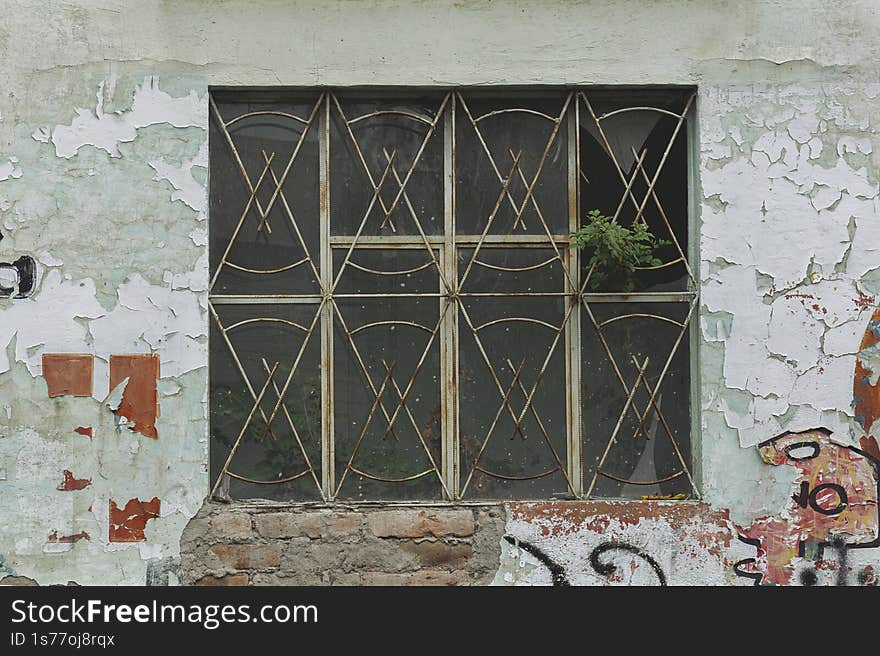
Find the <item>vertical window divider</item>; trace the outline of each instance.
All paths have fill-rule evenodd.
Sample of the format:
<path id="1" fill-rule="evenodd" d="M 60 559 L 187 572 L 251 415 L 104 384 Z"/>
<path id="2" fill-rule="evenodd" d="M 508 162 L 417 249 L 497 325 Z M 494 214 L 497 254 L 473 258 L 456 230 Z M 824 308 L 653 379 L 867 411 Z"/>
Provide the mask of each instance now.
<path id="1" fill-rule="evenodd" d="M 568 477 L 577 498 L 582 497 L 582 446 L 581 361 L 581 317 L 579 289 L 580 285 L 580 254 L 578 249 L 566 246 L 566 265 L 572 277 L 563 276 L 566 294 L 564 302 L 577 306 L 572 311 L 565 329 L 566 366 L 567 457 Z M 577 96 L 567 115 L 568 187 L 568 223 L 569 233 L 575 233 L 580 222 L 580 204 L 579 199 L 580 177 L 578 101 Z"/>
<path id="2" fill-rule="evenodd" d="M 457 328 L 458 324 L 457 273 L 457 257 L 455 241 L 455 125 L 456 97 L 452 92 L 449 105 L 444 111 L 444 235 L 440 263 L 453 295 L 443 295 L 440 299 L 441 316 L 446 312 L 440 338 L 441 360 L 441 378 L 444 383 L 441 390 L 442 472 L 451 501 L 459 498 L 458 399 L 458 361 Z M 440 291 L 444 294 L 443 281 L 439 279 Z M 452 304 L 447 309 L 445 304 Z"/>
<path id="3" fill-rule="evenodd" d="M 321 345 L 322 454 L 322 494 L 326 502 L 334 499 L 335 480 L 334 432 L 333 339 L 334 306 L 330 292 L 333 282 L 333 264 L 330 223 L 330 101 L 332 92 L 328 91 L 325 96 L 323 109 L 320 113 L 319 135 L 320 225 L 320 267 L 322 292 Z"/>

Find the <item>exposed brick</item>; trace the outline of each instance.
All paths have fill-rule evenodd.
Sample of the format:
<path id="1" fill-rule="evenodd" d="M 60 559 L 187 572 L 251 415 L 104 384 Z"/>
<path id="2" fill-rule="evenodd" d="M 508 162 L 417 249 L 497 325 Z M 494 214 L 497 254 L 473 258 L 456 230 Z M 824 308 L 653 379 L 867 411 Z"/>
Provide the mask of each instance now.
<path id="1" fill-rule="evenodd" d="M 322 513 L 279 512 L 275 513 L 264 513 L 255 516 L 255 524 L 258 533 L 264 537 L 274 539 L 279 538 L 308 537 L 314 539 L 320 538 L 326 527 L 326 515 Z"/>
<path id="2" fill-rule="evenodd" d="M 369 513 L 367 521 L 371 531 L 378 537 L 415 538 L 431 536 L 438 537 L 454 536 L 463 537 L 473 535 L 475 528 L 473 514 L 470 510 L 456 509 L 401 509 L 397 510 L 386 510 Z"/>
<path id="3" fill-rule="evenodd" d="M 423 541 L 419 542 L 406 542 L 401 545 L 401 550 L 414 555 L 422 566 L 437 567 L 457 567 L 466 563 L 473 555 L 473 550 L 470 544 L 450 544 L 439 541 Z"/>
<path id="4" fill-rule="evenodd" d="M 194 582 L 195 586 L 247 586 L 249 583 L 249 578 L 247 573 L 238 573 L 234 574 L 229 574 L 219 577 L 208 575 Z"/>
<path id="5" fill-rule="evenodd" d="M 333 535 L 340 536 L 358 532 L 363 526 L 363 516 L 359 513 L 350 512 L 352 513 L 337 514 L 332 517 L 329 528 L 329 533 Z"/>
<path id="6" fill-rule="evenodd" d="M 282 549 L 280 544 L 219 544 L 211 547 L 211 551 L 216 555 L 225 566 L 235 569 L 263 569 L 274 568 L 280 566 Z"/>
<path id="7" fill-rule="evenodd" d="M 364 585 L 385 586 L 439 586 L 470 585 L 473 581 L 466 572 L 458 571 L 428 570 L 424 569 L 416 572 L 406 573 L 365 572 L 361 579 Z"/>
<path id="8" fill-rule="evenodd" d="M 233 512 L 224 513 L 222 512 L 211 517 L 211 528 L 216 538 L 222 540 L 245 540 L 253 537 L 251 518 L 250 514 Z"/>

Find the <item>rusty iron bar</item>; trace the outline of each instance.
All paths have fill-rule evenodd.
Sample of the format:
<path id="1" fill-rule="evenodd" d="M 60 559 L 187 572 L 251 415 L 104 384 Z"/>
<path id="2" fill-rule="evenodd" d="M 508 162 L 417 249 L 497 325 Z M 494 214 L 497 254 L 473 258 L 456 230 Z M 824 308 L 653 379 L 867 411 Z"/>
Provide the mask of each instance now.
<path id="1" fill-rule="evenodd" d="M 215 495 L 220 485 L 224 475 L 228 474 L 228 469 L 238 449 L 242 439 L 263 397 L 271 382 L 279 363 L 276 361 L 269 374 L 248 415 L 246 420 L 239 433 L 232 447 L 217 479 L 211 491 L 211 498 Z"/>
<path id="2" fill-rule="evenodd" d="M 328 90 L 322 93 L 307 119 L 281 112 L 248 112 L 225 123 L 212 96 L 210 106 L 250 193 L 248 200 L 211 280 L 208 307 L 255 402 L 243 432 L 258 409 L 269 434 L 276 439 L 271 427 L 280 408 L 292 430 L 309 468 L 277 481 L 259 481 L 228 471 L 233 452 L 223 470 L 229 477 L 260 484 L 281 484 L 311 474 L 325 502 L 335 500 L 349 471 L 379 481 L 401 484 L 436 472 L 448 500 L 462 500 L 476 471 L 506 480 L 534 480 L 562 471 L 570 492 L 577 498 L 582 482 L 569 479 L 569 472 L 582 472 L 583 465 L 571 467 L 571 458 L 581 458 L 579 449 L 571 447 L 572 417 L 581 416 L 570 408 L 580 397 L 580 390 L 566 397 L 569 468 L 553 444 L 533 400 L 563 332 L 566 340 L 566 377 L 580 348 L 580 322 L 572 329 L 573 309 L 585 308 L 619 381 L 628 396 L 619 424 L 630 410 L 638 418 L 634 437 L 646 432 L 645 423 L 652 410 L 656 412 L 683 468 L 668 480 L 686 474 L 696 494 L 696 487 L 656 397 L 692 316 L 697 299 L 697 292 L 586 293 L 592 269 L 583 280 L 575 257 L 559 250 L 571 237 L 552 233 L 534 192 L 563 121 L 568 127 L 569 169 L 574 161 L 575 171 L 568 174 L 569 224 L 579 217 L 580 177 L 585 177 L 579 155 L 579 95 L 592 115 L 617 171 L 626 186 L 615 220 L 628 198 L 636 210 L 636 220 L 643 220 L 646 203 L 654 203 L 681 256 L 654 269 L 684 263 L 693 282 L 692 270 L 654 188 L 695 96 L 691 94 L 681 115 L 651 107 L 628 107 L 597 117 L 583 90 L 568 91 L 558 118 L 525 108 L 504 108 L 474 118 L 460 90 L 451 90 L 445 95 L 433 117 L 405 111 L 377 111 L 347 120 L 338 97 Z M 339 481 L 331 469 L 323 472 L 320 484 L 284 398 L 318 319 L 322 318 L 322 396 L 332 375 L 332 353 L 327 349 L 335 315 L 375 398 L 360 438 Z M 318 308 L 310 327 L 283 321 L 307 333 L 294 364 L 281 389 L 271 380 L 277 400 L 268 418 L 261 404 L 266 387 L 257 395 L 226 332 L 236 327 L 267 318 L 248 319 L 224 328 L 213 304 L 308 303 Z M 458 416 L 458 319 L 459 313 L 472 334 L 502 400 L 485 440 L 460 490 Z M 457 234 L 455 203 L 455 113 L 460 105 L 502 188 L 481 234 Z M 355 236 L 332 235 L 329 228 L 329 151 L 331 106 L 335 106 L 345 132 L 374 190 L 370 204 Z M 602 331 L 613 321 L 636 316 L 651 317 L 679 325 L 681 329 L 654 388 L 646 379 L 647 358 L 632 389 L 626 384 Z M 531 321 L 557 332 L 530 391 L 521 378 L 525 358 L 515 374 L 510 388 L 503 386 L 477 332 L 501 321 Z M 433 467 L 403 479 L 384 478 L 357 468 L 353 460 L 378 409 L 383 414 L 389 432 L 397 439 L 394 426 L 401 412 L 406 415 Z M 321 268 L 317 270 L 282 187 L 320 107 L 322 118 L 319 138 L 321 158 Z M 432 334 L 410 379 L 402 391 L 386 363 L 386 377 L 377 391 L 353 337 L 361 330 L 393 323 L 406 324 Z M 652 177 L 644 168 L 646 154 L 633 151 L 637 164 L 628 181 L 608 143 L 603 121 L 623 111 L 655 110 L 679 120 Z M 517 434 L 527 413 L 534 417 L 558 467 L 529 476 L 508 476 L 486 470 L 478 464 L 503 412 L 508 411 Z M 227 258 L 253 205 L 269 234 L 273 233 L 267 217 L 279 198 L 306 256 L 280 268 L 261 270 L 235 264 Z M 262 153 L 265 166 L 255 186 L 245 168 L 228 128 L 249 117 L 270 113 L 304 124 L 297 145 L 280 178 L 272 167 L 273 154 Z M 478 124 L 488 118 L 522 111 L 555 123 L 531 179 L 526 175 L 521 162 L 522 152 L 512 156 L 513 164 L 507 178 L 502 176 Z M 396 151 L 380 150 L 388 165 L 377 183 L 351 127 L 384 114 L 397 114 L 430 126 L 403 177 L 395 165 Z M 441 123 L 444 129 L 444 234 L 426 236 L 407 187 L 431 138 Z M 430 351 L 439 336 L 443 383 L 441 393 L 442 466 L 438 466 L 406 401 Z M 440 317 L 434 329 L 411 321 L 379 321 L 349 330 L 335 299 L 438 298 Z M 224 265 L 252 274 L 273 274 L 293 269 L 307 263 L 319 284 L 319 294 L 210 294 Z M 475 327 L 461 298 L 491 298 L 572 297 L 560 327 L 526 316 L 501 318 Z M 462 290 L 474 265 L 504 272 L 534 271 L 552 265 L 558 258 L 566 281 L 565 291 L 546 292 Z M 346 266 L 375 275 L 406 275 L 435 266 L 438 274 L 439 292 L 338 294 L 337 289 Z M 673 302 L 688 300 L 691 308 L 684 323 L 654 314 L 632 313 L 598 323 L 588 305 L 595 302 Z M 356 248 L 426 248 L 429 260 L 420 266 L 388 271 L 365 266 L 351 259 Z M 551 248 L 556 256 L 525 267 L 498 266 L 477 258 L 482 247 L 498 248 Z M 416 225 L 418 235 L 363 235 L 365 225 L 377 203 L 384 214 L 380 229 L 387 224 L 396 232 L 392 216 L 401 201 Z M 514 230 L 526 230 L 523 212 L 532 206 L 545 234 L 488 234 L 505 198 L 514 211 Z M 333 460 L 332 419 L 323 419 L 322 456 L 326 467 L 328 449 Z M 392 414 L 387 410 L 381 396 L 390 384 L 399 399 Z M 269 178 L 275 187 L 268 205 L 263 207 L 257 192 Z M 514 387 L 527 398 L 521 412 L 514 412 L 509 399 Z M 643 413 L 634 401 L 635 392 L 641 384 L 651 397 Z M 591 496 L 598 475 L 614 478 L 600 469 L 620 428 L 616 429 L 586 495 Z M 398 189 L 390 205 L 381 197 L 390 175 Z M 335 246 L 347 252 L 334 277 L 331 256 Z M 515 201 L 509 187 L 515 178 L 525 186 L 524 198 Z M 649 186 L 641 203 L 632 188 L 637 176 Z M 463 273 L 459 276 L 458 257 L 466 249 L 473 250 Z M 222 472 L 211 493 L 215 494 L 223 478 Z"/>

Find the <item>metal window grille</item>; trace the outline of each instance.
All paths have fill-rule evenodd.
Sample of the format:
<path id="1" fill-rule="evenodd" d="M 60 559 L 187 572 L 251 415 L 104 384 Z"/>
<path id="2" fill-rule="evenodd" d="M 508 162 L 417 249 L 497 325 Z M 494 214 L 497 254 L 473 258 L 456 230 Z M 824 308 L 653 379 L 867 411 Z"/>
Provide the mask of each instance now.
<path id="1" fill-rule="evenodd" d="M 688 232 L 688 123 L 695 92 L 676 89 L 392 89 L 213 91 L 210 98 L 210 398 L 212 495 L 302 501 L 541 499 L 609 497 L 684 498 L 698 495 L 689 469 L 691 420 L 689 326 L 698 300 Z M 637 292 L 595 288 L 588 253 L 572 248 L 571 235 L 595 208 L 625 226 L 641 221 L 665 241 L 660 265 L 639 269 Z"/>

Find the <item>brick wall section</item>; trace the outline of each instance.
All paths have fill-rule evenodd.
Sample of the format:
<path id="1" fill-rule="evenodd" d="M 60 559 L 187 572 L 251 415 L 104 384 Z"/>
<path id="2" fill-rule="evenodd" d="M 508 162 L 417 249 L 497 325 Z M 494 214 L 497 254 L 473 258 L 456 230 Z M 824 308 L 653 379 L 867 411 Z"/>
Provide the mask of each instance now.
<path id="1" fill-rule="evenodd" d="M 181 576 L 184 584 L 207 585 L 484 585 L 491 581 L 499 566 L 501 538 L 506 524 L 504 506 L 454 507 L 445 506 L 427 507 L 286 507 L 270 505 L 206 503 L 184 532 L 181 544 Z"/>

